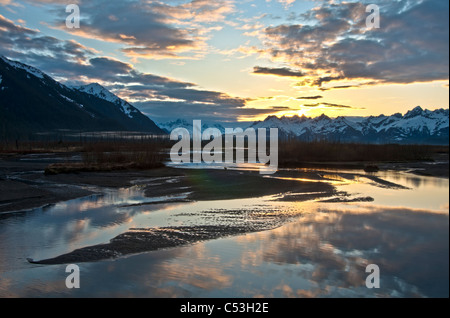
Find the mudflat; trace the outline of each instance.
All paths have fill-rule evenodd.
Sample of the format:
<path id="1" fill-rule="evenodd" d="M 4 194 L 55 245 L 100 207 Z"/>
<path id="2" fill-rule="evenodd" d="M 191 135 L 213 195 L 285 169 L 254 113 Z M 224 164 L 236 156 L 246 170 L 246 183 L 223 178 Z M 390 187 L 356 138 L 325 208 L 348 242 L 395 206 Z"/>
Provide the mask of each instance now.
<path id="1" fill-rule="evenodd" d="M 275 175 L 268 177 L 261 176 L 257 171 L 209 170 L 178 169 L 166 167 L 147 170 L 138 170 L 128 169 L 113 171 L 64 173 L 51 175 L 45 174 L 45 169 L 51 165 L 64 163 L 71 164 L 78 162 L 80 155 L 76 153 L 43 153 L 37 154 L 0 156 L 0 213 L 28 210 L 55 203 L 91 195 L 95 193 L 97 188 L 117 188 L 128 187 L 138 183 L 145 185 L 145 179 L 177 177 L 175 182 L 160 182 L 157 187 L 148 187 L 145 192 L 148 197 L 157 197 L 167 195 L 176 195 L 182 192 L 189 192 L 187 200 L 197 201 L 202 200 L 220 200 L 238 198 L 257 197 L 274 194 L 290 192 L 298 194 L 316 192 L 322 192 L 322 196 L 333 192 L 333 187 L 326 183 L 327 180 L 318 171 L 321 169 L 362 169 L 361 163 L 313 163 L 305 164 L 304 168 L 311 168 L 317 171 L 281 170 Z M 383 170 L 407 171 L 413 174 L 449 178 L 448 154 L 436 155 L 434 162 L 381 163 L 377 165 Z M 299 178 L 315 180 L 324 182 L 299 182 L 288 178 Z"/>
<path id="2" fill-rule="evenodd" d="M 90 195 L 102 188 L 118 188 L 129 187 L 137 183 L 146 186 L 146 180 L 162 179 L 158 186 L 148 186 L 145 191 L 146 197 L 156 197 L 176 195 L 189 192 L 186 199 L 190 201 L 215 200 L 256 197 L 288 192 L 333 192 L 333 187 L 326 183 L 308 182 L 300 182 L 293 180 L 286 180 L 275 178 L 266 178 L 257 171 L 212 170 L 179 169 L 167 167 L 148 170 L 125 170 L 106 172 L 88 172 L 66 173 L 50 175 L 44 173 L 46 167 L 59 159 L 57 154 L 46 154 L 39 156 L 14 156 L 0 159 L 0 213 L 28 210 L 46 205 Z M 309 173 L 313 179 L 318 177 L 312 173 Z M 164 182 L 169 178 L 173 180 L 170 182 Z"/>

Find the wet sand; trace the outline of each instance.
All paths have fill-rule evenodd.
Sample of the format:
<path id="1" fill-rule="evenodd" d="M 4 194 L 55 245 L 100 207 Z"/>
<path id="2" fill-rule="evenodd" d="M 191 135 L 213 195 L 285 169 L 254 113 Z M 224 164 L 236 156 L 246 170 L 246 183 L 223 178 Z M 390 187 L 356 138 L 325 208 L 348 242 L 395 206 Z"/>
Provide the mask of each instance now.
<path id="1" fill-rule="evenodd" d="M 4 180 L 0 180 L 0 214 L 10 212 L 31 210 L 30 209 L 47 206 L 56 203 L 90 195 L 94 193 L 93 192 L 71 185 L 32 184 L 21 181 Z"/>
<path id="2" fill-rule="evenodd" d="M 85 247 L 53 258 L 36 261 L 32 259 L 27 259 L 31 264 L 50 265 L 91 262 L 114 259 L 126 256 L 163 249 L 172 248 L 209 240 L 270 230 L 277 228 L 289 221 L 294 215 L 286 211 L 282 213 L 276 209 L 271 209 L 266 206 L 254 207 L 234 210 L 222 209 L 215 209 L 198 212 L 181 213 L 193 219 L 215 219 L 215 225 L 206 225 L 202 224 L 189 226 L 176 226 L 149 228 L 132 228 L 127 232 L 119 235 L 106 244 Z"/>
<path id="3" fill-rule="evenodd" d="M 255 228 L 247 226 L 237 225 L 239 226 L 202 226 L 180 227 L 174 227 L 143 229 L 133 229 L 112 239 L 109 244 L 104 244 L 82 248 L 66 254 L 58 256 L 54 258 L 38 261 L 28 259 L 29 263 L 44 265 L 56 265 L 99 261 L 118 258 L 123 256 L 176 247 L 203 241 L 225 237 L 272 229 L 270 228 Z"/>

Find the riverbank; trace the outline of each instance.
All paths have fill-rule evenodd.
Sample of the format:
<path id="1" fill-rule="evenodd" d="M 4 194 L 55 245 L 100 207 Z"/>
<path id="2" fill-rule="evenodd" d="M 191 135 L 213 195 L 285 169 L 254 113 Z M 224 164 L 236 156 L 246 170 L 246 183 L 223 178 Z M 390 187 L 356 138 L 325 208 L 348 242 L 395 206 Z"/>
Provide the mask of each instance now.
<path id="1" fill-rule="evenodd" d="M 97 188 L 118 188 L 129 187 L 137 183 L 144 184 L 147 179 L 176 177 L 175 181 L 159 182 L 157 186 L 152 185 L 145 190 L 148 197 L 170 196 L 183 192 L 189 192 L 187 201 L 220 200 L 263 196 L 289 192 L 296 193 L 320 193 L 325 197 L 331 195 L 334 190 L 320 170 L 335 170 L 342 169 L 359 171 L 364 170 L 365 164 L 360 162 L 313 162 L 295 166 L 288 174 L 283 169 L 269 178 L 263 177 L 256 171 L 250 171 L 209 169 L 185 169 L 162 167 L 148 170 L 144 169 L 119 169 L 107 171 L 80 171 L 72 173 L 45 174 L 46 169 L 50 166 L 72 167 L 80 162 L 81 154 L 76 153 L 44 153 L 20 155 L 9 154 L 0 158 L 0 213 L 28 210 L 94 194 Z M 446 154 L 435 154 L 432 161 L 417 162 L 375 163 L 380 170 L 404 171 L 418 175 L 449 178 L 448 153 Z M 313 182 L 298 182 L 299 179 L 315 181 Z"/>
<path id="2" fill-rule="evenodd" d="M 310 183 L 300 183 L 290 180 L 286 180 L 263 178 L 257 171 L 207 170 L 177 169 L 168 167 L 146 170 L 119 170 L 107 172 L 100 171 L 71 173 L 49 174 L 44 174 L 45 168 L 56 163 L 62 158 L 57 154 L 35 154 L 22 156 L 10 156 L 0 161 L 0 213 L 26 210 L 94 194 L 102 188 L 119 188 L 130 187 L 136 184 L 141 184 L 147 187 L 145 191 L 147 197 L 171 196 L 184 192 L 189 192 L 187 200 L 191 201 L 228 199 L 252 197 L 257 197 L 290 191 L 301 192 L 332 192 L 332 187 L 326 184 Z M 76 163 L 77 154 L 75 153 L 70 156 L 66 156 L 64 160 L 69 165 Z M 146 186 L 146 180 L 160 179 L 156 187 L 154 183 Z M 168 178 L 177 177 L 170 182 L 166 182 Z"/>

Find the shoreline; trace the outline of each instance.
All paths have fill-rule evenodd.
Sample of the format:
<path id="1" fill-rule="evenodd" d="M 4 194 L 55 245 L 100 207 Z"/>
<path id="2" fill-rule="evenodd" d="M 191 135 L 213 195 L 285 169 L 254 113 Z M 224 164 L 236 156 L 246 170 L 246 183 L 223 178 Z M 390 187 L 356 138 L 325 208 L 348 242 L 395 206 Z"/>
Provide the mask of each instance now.
<path id="1" fill-rule="evenodd" d="M 368 167 L 374 166 L 379 168 L 380 171 L 388 170 L 399 171 L 403 171 L 422 176 L 426 176 L 444 178 L 449 178 L 449 154 L 433 154 L 433 160 L 425 161 L 417 161 L 379 162 L 375 161 L 371 162 L 364 162 L 360 161 L 350 162 L 311 162 L 291 163 L 287 163 L 280 165 L 280 169 L 334 169 L 338 170 L 342 169 L 349 170 L 363 170 Z"/>
<path id="2" fill-rule="evenodd" d="M 128 169 L 113 171 L 82 171 L 74 173 L 45 174 L 46 168 L 56 163 L 61 165 L 58 153 L 54 155 L 46 153 L 39 160 L 39 154 L 0 157 L 0 215 L 29 211 L 69 200 L 85 197 L 98 193 L 90 188 L 119 188 L 130 187 L 140 180 L 159 178 L 176 177 L 180 179 L 176 186 L 172 184 L 164 184 L 156 188 L 146 189 L 146 196 L 151 197 L 170 195 L 181 189 L 192 188 L 193 192 L 188 197 L 186 201 L 222 200 L 270 195 L 279 192 L 311 192 L 317 189 L 317 184 L 311 185 L 304 183 L 302 187 L 297 181 L 281 180 L 270 178 L 262 178 L 258 172 L 248 171 L 209 169 L 189 169 L 183 168 L 161 167 L 149 170 L 138 170 Z M 433 162 L 370 163 L 379 167 L 380 171 L 392 170 L 401 171 L 415 175 L 442 178 L 449 178 L 448 154 L 442 154 Z M 283 167 L 277 174 L 283 175 L 287 171 L 311 170 L 302 175 L 311 179 L 324 180 L 312 172 L 324 170 L 362 170 L 367 163 L 357 162 L 329 162 L 317 163 L 312 162 L 290 167 Z M 37 160 L 29 160 L 29 155 L 37 156 Z M 331 193 L 331 189 L 325 186 L 325 190 Z M 277 187 L 277 191 L 272 190 Z"/>

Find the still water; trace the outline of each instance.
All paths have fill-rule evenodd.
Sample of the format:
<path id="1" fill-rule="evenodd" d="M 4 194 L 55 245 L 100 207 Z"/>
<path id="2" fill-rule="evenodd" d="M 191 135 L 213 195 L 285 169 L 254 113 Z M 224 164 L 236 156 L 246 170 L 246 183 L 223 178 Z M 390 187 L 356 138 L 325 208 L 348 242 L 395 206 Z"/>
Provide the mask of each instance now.
<path id="1" fill-rule="evenodd" d="M 372 197 L 374 202 L 326 203 L 317 201 L 291 202 L 279 201 L 277 196 L 223 201 L 179 203 L 161 203 L 168 200 L 182 199 L 188 194 L 150 199 L 144 196 L 142 185 L 175 181 L 170 178 L 144 180 L 129 189 L 97 189 L 100 194 L 22 213 L 0 215 L 0 297 L 346 297 L 449 297 L 449 180 L 411 175 L 404 172 L 380 172 L 375 176 L 400 186 L 395 188 L 382 185 L 362 176 L 355 178 L 344 178 L 335 171 L 325 172 L 339 191 L 345 191 L 353 197 Z M 264 211 L 265 209 L 289 216 L 288 221 L 271 230 L 197 243 L 192 245 L 129 256 L 115 260 L 80 264 L 81 288 L 72 290 L 65 288 L 66 265 L 44 266 L 29 264 L 25 258 L 44 259 L 66 253 L 78 248 L 104 243 L 132 228 L 190 225 L 221 224 L 228 222 L 252 222 L 245 217 L 246 211 Z M 367 289 L 365 268 L 368 264 L 377 264 L 381 272 L 381 289 Z M 226 210 L 239 212 L 234 219 L 220 214 Z"/>

